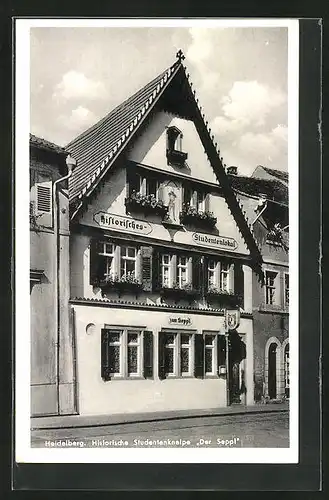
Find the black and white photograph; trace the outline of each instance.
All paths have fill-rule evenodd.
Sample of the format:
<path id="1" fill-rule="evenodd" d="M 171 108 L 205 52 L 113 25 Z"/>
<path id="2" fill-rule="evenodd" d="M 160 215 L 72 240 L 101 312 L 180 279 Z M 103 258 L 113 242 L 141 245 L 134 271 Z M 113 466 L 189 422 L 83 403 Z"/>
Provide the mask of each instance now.
<path id="1" fill-rule="evenodd" d="M 285 19 L 234 20 L 76 19 L 17 19 L 16 24 L 16 296 L 16 462 L 144 462 L 297 463 L 298 454 L 298 21 Z"/>

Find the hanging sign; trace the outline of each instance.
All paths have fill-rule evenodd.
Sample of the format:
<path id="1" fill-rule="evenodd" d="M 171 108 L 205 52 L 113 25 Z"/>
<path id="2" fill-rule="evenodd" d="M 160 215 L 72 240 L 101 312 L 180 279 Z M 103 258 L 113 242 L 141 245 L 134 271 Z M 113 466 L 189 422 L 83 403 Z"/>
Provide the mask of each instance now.
<path id="1" fill-rule="evenodd" d="M 122 232 L 128 232 L 130 233 L 146 235 L 152 232 L 152 226 L 147 222 L 140 220 L 136 220 L 132 218 L 104 212 L 99 212 L 94 215 L 94 219 L 96 223 L 100 226 L 104 228 Z"/>
<path id="2" fill-rule="evenodd" d="M 238 245 L 235 239 L 229 237 L 210 235 L 205 234 L 201 233 L 193 233 L 192 238 L 193 242 L 199 245 L 208 247 L 212 247 L 216 248 L 221 249 L 235 250 L 238 246 Z"/>
<path id="3" fill-rule="evenodd" d="M 225 321 L 226 329 L 229 330 L 233 330 L 237 328 L 240 324 L 240 310 L 236 309 L 231 309 L 233 310 L 226 309 L 225 312 Z"/>

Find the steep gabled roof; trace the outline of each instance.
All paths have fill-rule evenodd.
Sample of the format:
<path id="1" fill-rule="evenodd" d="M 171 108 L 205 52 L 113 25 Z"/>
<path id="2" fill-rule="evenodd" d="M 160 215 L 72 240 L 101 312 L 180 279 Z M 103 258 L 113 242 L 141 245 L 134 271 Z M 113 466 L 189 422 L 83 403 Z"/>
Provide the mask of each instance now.
<path id="1" fill-rule="evenodd" d="M 145 117 L 148 112 L 173 78 L 179 66 L 177 62 L 113 110 L 106 116 L 72 141 L 66 146 L 72 156 L 78 158 L 78 164 L 70 181 L 70 200 L 81 197 L 91 188 L 95 185 L 103 172 L 114 161 Z"/>
<path id="2" fill-rule="evenodd" d="M 273 177 L 284 183 L 288 184 L 289 180 L 289 177 L 288 172 L 283 171 L 262 166 L 263 165 L 258 165 L 254 171 L 251 177 L 256 178 L 260 178 L 259 175 L 259 170 L 263 170 L 269 176 Z"/>
<path id="3" fill-rule="evenodd" d="M 154 110 L 157 103 L 161 103 L 166 110 L 178 113 L 193 120 L 208 159 L 221 186 L 228 206 L 244 239 L 253 259 L 259 263 L 262 259 L 260 251 L 254 238 L 250 226 L 247 222 L 227 176 L 220 156 L 220 152 L 196 97 L 180 57 L 174 64 L 124 102 L 96 124 L 67 145 L 71 155 L 77 159 L 78 165 L 74 171 L 69 185 L 72 220 L 89 201 L 88 200 L 101 180 L 128 145 L 139 129 Z"/>
<path id="4" fill-rule="evenodd" d="M 283 204 L 288 206 L 288 187 L 280 181 L 273 179 L 250 177 L 234 175 L 230 175 L 229 178 L 230 183 L 233 188 L 234 189 L 239 192 L 256 197 L 262 195 L 268 200 L 272 200 Z"/>
<path id="5" fill-rule="evenodd" d="M 30 145 L 31 145 L 44 150 L 58 153 L 67 155 L 68 154 L 66 150 L 62 147 L 57 145 L 56 144 L 42 138 L 36 136 L 30 133 L 29 135 L 29 139 Z"/>

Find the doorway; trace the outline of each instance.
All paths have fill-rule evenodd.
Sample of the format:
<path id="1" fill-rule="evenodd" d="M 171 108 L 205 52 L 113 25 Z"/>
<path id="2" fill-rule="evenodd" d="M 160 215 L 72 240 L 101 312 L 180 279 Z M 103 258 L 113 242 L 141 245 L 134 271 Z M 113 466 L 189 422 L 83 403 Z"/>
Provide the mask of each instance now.
<path id="1" fill-rule="evenodd" d="M 276 343 L 271 343 L 269 347 L 268 356 L 268 394 L 270 399 L 277 399 L 277 373 L 276 375 L 277 367 L 277 347 L 278 347 Z"/>

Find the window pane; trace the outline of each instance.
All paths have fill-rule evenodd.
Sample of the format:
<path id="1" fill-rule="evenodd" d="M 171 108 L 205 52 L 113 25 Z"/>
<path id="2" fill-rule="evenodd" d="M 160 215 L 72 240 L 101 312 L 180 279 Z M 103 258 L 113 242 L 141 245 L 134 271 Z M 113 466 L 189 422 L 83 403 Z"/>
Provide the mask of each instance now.
<path id="1" fill-rule="evenodd" d="M 214 336 L 212 335 L 206 335 L 205 338 L 205 345 L 207 345 L 212 346 L 214 341 Z"/>
<path id="2" fill-rule="evenodd" d="M 110 334 L 109 338 L 110 342 L 120 342 L 121 332 L 119 331 L 111 331 Z"/>
<path id="3" fill-rule="evenodd" d="M 206 373 L 212 373 L 213 369 L 212 362 L 213 364 L 213 349 L 211 348 L 206 348 L 205 351 L 205 369 Z"/>
<path id="4" fill-rule="evenodd" d="M 165 264 L 169 264 L 169 255 L 162 255 L 162 263 Z"/>
<path id="5" fill-rule="evenodd" d="M 133 342 L 138 342 L 138 333 L 128 333 L 128 343 Z"/>
<path id="6" fill-rule="evenodd" d="M 109 346 L 109 362 L 110 372 L 113 373 L 119 374 L 120 372 L 120 346 Z"/>
<path id="7" fill-rule="evenodd" d="M 169 347 L 166 347 L 165 350 L 165 371 L 167 374 L 171 374 L 174 373 L 174 349 Z"/>
<path id="8" fill-rule="evenodd" d="M 180 257 L 179 258 L 179 265 L 185 266 L 186 264 L 186 257 L 182 256 Z"/>
<path id="9" fill-rule="evenodd" d="M 138 366 L 137 362 L 138 348 L 137 346 L 128 346 L 128 374 L 137 373 L 138 369 L 137 366 Z"/>
<path id="10" fill-rule="evenodd" d="M 121 256 L 126 256 L 127 252 L 127 247 L 123 247 L 125 246 L 121 247 Z"/>
<path id="11" fill-rule="evenodd" d="M 181 344 L 185 344 L 189 345 L 190 341 L 190 335 L 186 334 L 182 334 L 181 337 Z"/>
<path id="12" fill-rule="evenodd" d="M 171 344 L 175 343 L 174 342 L 175 336 L 175 334 L 167 334 L 166 337 L 166 345 Z"/>
<path id="13" fill-rule="evenodd" d="M 189 348 L 187 348 L 183 347 L 182 349 L 181 347 L 181 372 L 184 373 L 189 372 Z"/>
<path id="14" fill-rule="evenodd" d="M 136 254 L 136 249 L 133 247 L 128 247 L 128 257 L 132 257 L 134 258 Z"/>
<path id="15" fill-rule="evenodd" d="M 113 252 L 113 245 L 111 244 L 107 244 L 106 242 L 105 247 L 105 253 L 110 254 L 114 253 Z"/>

